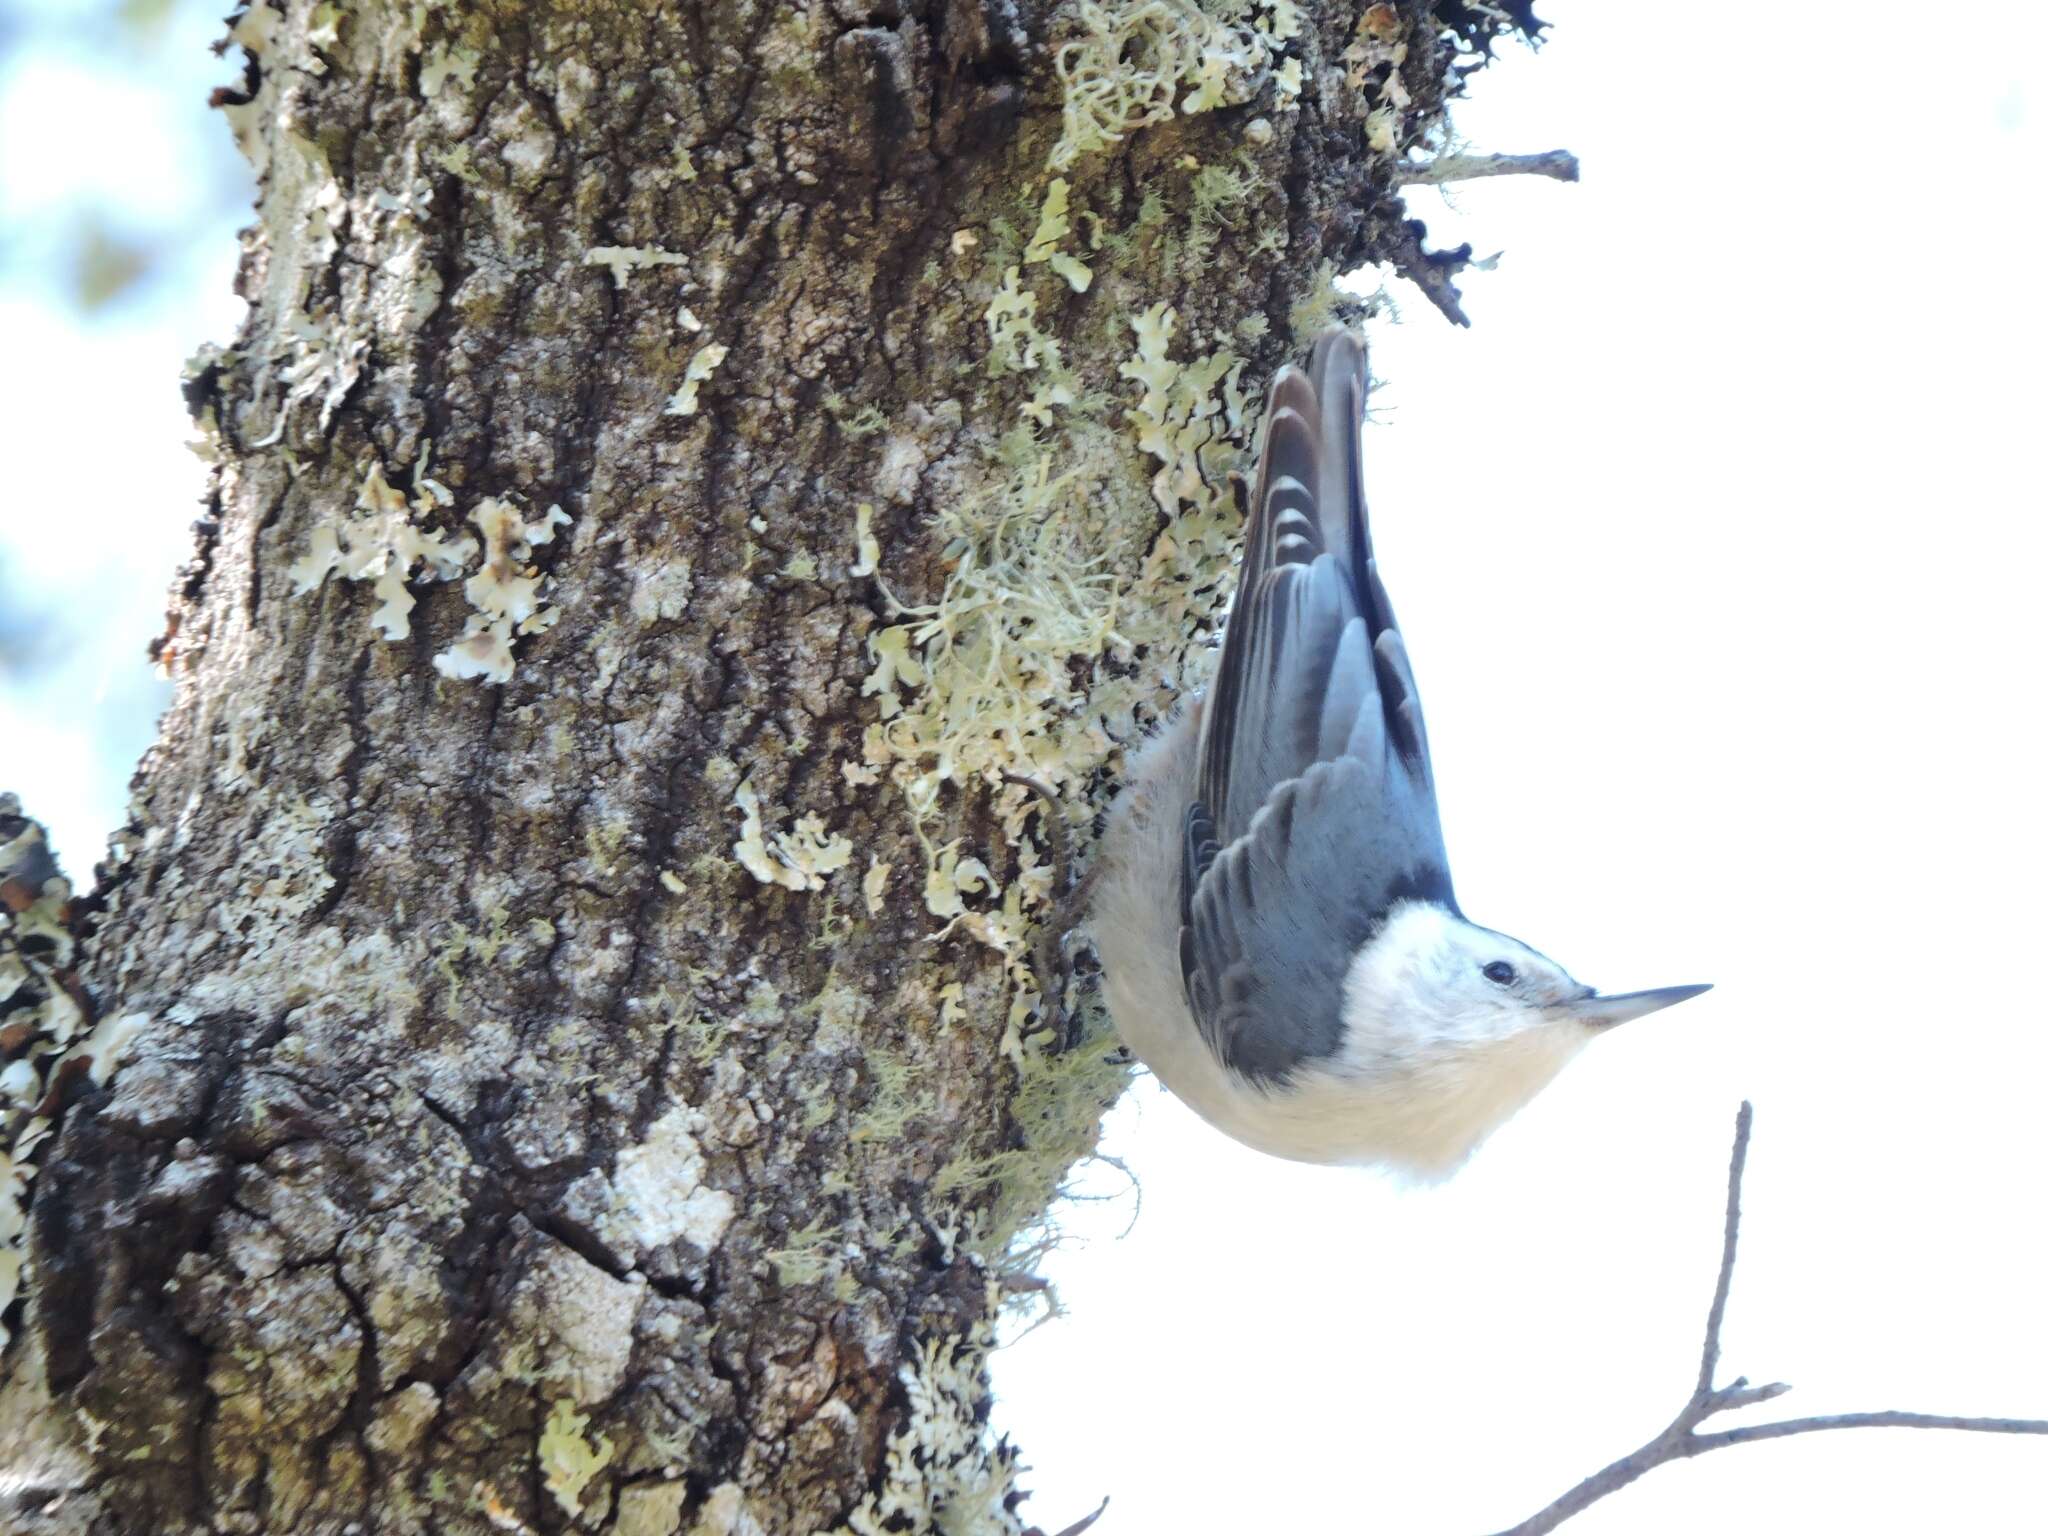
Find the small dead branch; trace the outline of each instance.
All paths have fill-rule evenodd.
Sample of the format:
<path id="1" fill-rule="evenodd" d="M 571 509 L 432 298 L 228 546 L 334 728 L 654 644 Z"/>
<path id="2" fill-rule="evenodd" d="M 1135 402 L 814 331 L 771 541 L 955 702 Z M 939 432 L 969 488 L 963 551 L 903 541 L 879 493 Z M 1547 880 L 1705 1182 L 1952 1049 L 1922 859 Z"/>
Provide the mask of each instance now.
<path id="1" fill-rule="evenodd" d="M 1774 1399 L 1792 1390 L 1785 1382 L 1752 1387 L 1742 1376 L 1720 1389 L 1712 1385 L 1720 1354 L 1720 1335 L 1736 1257 L 1740 1217 L 1740 1196 L 1753 1117 L 1752 1106 L 1745 1100 L 1738 1111 L 1729 1173 L 1722 1254 L 1693 1393 L 1671 1424 L 1644 1446 L 1594 1473 L 1544 1509 L 1498 1536 L 1540 1536 L 1659 1466 L 1729 1446 L 1827 1430 L 1873 1427 L 1934 1428 L 1990 1433 L 2048 1435 L 2048 1420 L 1961 1417 L 1894 1411 L 1865 1412 L 1791 1419 L 1701 1434 L 1697 1427 L 1710 1416 Z"/>
<path id="2" fill-rule="evenodd" d="M 1441 313 L 1454 324 L 1469 327 L 1470 321 L 1461 308 L 1461 294 L 1453 279 L 1472 263 L 1472 246 L 1468 243 L 1447 250 L 1431 251 L 1425 247 L 1426 225 L 1422 220 L 1412 219 L 1405 222 L 1403 237 L 1394 257 L 1397 270 L 1415 284 Z"/>
<path id="3" fill-rule="evenodd" d="M 1579 163 L 1572 153 L 1560 149 L 1536 154 L 1518 155 L 1493 154 L 1479 155 L 1448 154 L 1426 162 L 1404 163 L 1395 168 L 1393 178 L 1395 185 L 1435 185 L 1509 175 L 1536 175 L 1567 182 L 1579 180 Z"/>
<path id="4" fill-rule="evenodd" d="M 1093 1512 L 1064 1528 L 1056 1536 L 1082 1536 L 1100 1517 L 1108 1506 L 1109 1498 L 1105 1497 Z M 1026 1536 L 1045 1536 L 1035 1526 Z"/>

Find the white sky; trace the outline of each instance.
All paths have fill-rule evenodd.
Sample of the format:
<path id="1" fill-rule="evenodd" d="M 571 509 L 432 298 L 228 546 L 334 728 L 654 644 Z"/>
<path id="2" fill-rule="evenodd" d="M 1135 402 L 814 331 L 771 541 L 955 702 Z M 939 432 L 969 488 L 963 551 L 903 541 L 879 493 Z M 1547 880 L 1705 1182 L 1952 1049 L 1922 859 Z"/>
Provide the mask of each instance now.
<path id="1" fill-rule="evenodd" d="M 2048 1416 L 2042 910 L 2042 429 L 2043 18 L 2012 0 L 1944 13 L 1903 3 L 1724 10 L 1546 0 L 1554 41 L 1489 69 L 1458 121 L 1477 150 L 1576 149 L 1585 183 L 1495 182 L 1410 199 L 1440 235 L 1508 254 L 1465 284 L 1473 330 L 1454 333 L 1399 283 L 1408 323 L 1374 333 L 1379 416 L 1366 445 L 1378 547 L 1423 685 L 1458 889 L 1466 909 L 1613 989 L 1711 979 L 1717 992 L 1602 1041 L 1446 1187 L 1403 1191 L 1368 1173 L 1293 1167 L 1236 1147 L 1146 1084 L 1115 1113 L 1106 1145 L 1144 1186 L 1135 1226 L 1127 1199 L 1076 1213 L 1077 1242 L 1048 1265 L 1071 1312 L 998 1356 L 999 1417 L 1037 1469 L 1028 1514 L 1053 1530 L 1112 1494 L 1101 1536 L 1279 1531 L 1475 1535 L 1509 1525 L 1666 1423 L 1689 1387 L 1715 1258 L 1730 1120 L 1743 1095 L 1757 1103 L 1743 1260 L 1724 1338 L 1726 1370 L 1799 1388 L 1751 1417 L 1870 1408 Z M 230 334 L 232 245 L 219 240 L 187 286 L 83 326 L 32 285 L 0 290 L 0 439 L 10 468 L 0 558 L 33 572 L 69 658 L 28 692 L 0 676 L 5 768 L 83 877 L 115 820 L 147 726 L 145 644 L 196 507 L 175 368 L 196 342 Z M 2038 1532 L 2048 1524 L 2048 1443 L 1897 1430 L 1744 1447 L 1660 1472 L 1566 1528 L 1574 1532 Z M 19 231 L 83 183 L 143 206 L 201 191 L 178 135 L 221 131 L 155 75 L 110 89 L 31 53 L 0 81 L 0 220 Z"/>

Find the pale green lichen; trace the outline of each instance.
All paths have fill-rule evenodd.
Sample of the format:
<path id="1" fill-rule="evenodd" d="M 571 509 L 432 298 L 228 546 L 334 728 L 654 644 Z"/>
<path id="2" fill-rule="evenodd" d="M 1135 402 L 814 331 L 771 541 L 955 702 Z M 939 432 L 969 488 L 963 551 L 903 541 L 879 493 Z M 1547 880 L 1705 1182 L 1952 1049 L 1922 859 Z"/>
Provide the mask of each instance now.
<path id="1" fill-rule="evenodd" d="M 1029 774 L 1056 788 L 1085 777 L 1172 699 L 1174 679 L 1155 671 L 1156 688 L 1118 665 L 1141 643 L 1157 667 L 1171 668 L 1216 600 L 1236 521 L 1226 476 L 1242 460 L 1248 405 L 1238 386 L 1239 360 L 1223 348 L 1181 363 L 1170 356 L 1175 316 L 1162 304 L 1136 322 L 1137 350 L 1120 371 L 1145 387 L 1127 414 L 1138 446 L 1161 461 L 1148 498 L 1132 474 L 1128 439 L 1090 410 L 1057 409 L 1056 442 L 1022 426 L 1003 437 L 989 483 L 943 507 L 934 521 L 950 568 L 944 589 L 930 604 L 896 604 L 904 620 L 869 636 L 872 667 L 862 691 L 879 699 L 879 719 L 867 731 L 862 756 L 902 787 L 919 827 L 934 811 L 943 785 L 992 780 L 1002 772 Z M 1002 954 L 1015 986 L 1010 1020 L 1012 1039 L 1037 1000 L 1025 944 L 1032 908 L 1048 897 L 1052 876 L 1022 830 L 1031 808 L 1014 785 L 998 799 L 1006 833 L 1027 874 L 1001 888 L 980 859 L 963 858 L 956 845 L 927 846 L 927 909 Z M 1028 305 L 1006 310 L 1020 328 L 1028 324 Z"/>
<path id="2" fill-rule="evenodd" d="M 614 1449 L 610 1440 L 600 1433 L 593 1441 L 584 1437 L 590 1415 L 578 1412 L 572 1400 L 564 1399 L 556 1401 L 538 1440 L 537 1458 L 546 1489 L 552 1494 L 567 1517 L 573 1521 L 581 1512 L 582 1494 L 594 1478 L 613 1461 Z"/>
<path id="3" fill-rule="evenodd" d="M 863 879 L 863 900 L 869 916 L 879 915 L 883 909 L 887 884 L 893 868 L 891 863 L 879 861 L 871 856 L 870 863 Z"/>
<path id="4" fill-rule="evenodd" d="M 665 415 L 688 417 L 694 415 L 698 409 L 698 393 L 702 384 L 710 379 L 729 354 L 729 347 L 716 343 L 707 343 L 695 352 L 686 366 L 683 383 L 668 402 L 664 410 Z"/>
<path id="5" fill-rule="evenodd" d="M 679 1003 L 665 988 L 656 994 L 655 1005 L 668 1016 L 667 1024 L 687 1058 L 701 1068 L 712 1062 L 723 1048 L 729 1032 L 724 1021 L 687 1004 Z"/>
<path id="6" fill-rule="evenodd" d="M 1024 264 L 1046 263 L 1077 292 L 1086 292 L 1092 281 L 1092 273 L 1086 263 L 1058 249 L 1070 231 L 1069 208 L 1069 183 L 1063 178 L 1054 178 L 1049 186 L 1037 229 L 1023 256 Z"/>
<path id="7" fill-rule="evenodd" d="M 866 1054 L 865 1069 L 868 1080 L 868 1099 L 856 1120 L 848 1139 L 853 1143 L 891 1143 L 899 1139 L 912 1120 L 929 1110 L 929 1101 L 915 1090 L 920 1078 L 919 1069 L 913 1061 L 884 1047 L 871 1046 Z"/>
<path id="8" fill-rule="evenodd" d="M 1286 67 L 1274 63 L 1301 25 L 1301 10 L 1292 0 L 1080 0 L 1071 13 L 1078 35 L 1060 46 L 1053 58 L 1062 93 L 1062 133 L 1047 159 L 1051 170 L 1065 171 L 1083 156 L 1105 149 L 1144 126 L 1250 101 L 1268 69 L 1279 79 Z M 1281 106 L 1292 106 L 1299 89 L 1299 65 L 1292 60 L 1292 93 L 1281 84 Z"/>
<path id="9" fill-rule="evenodd" d="M 583 257 L 585 265 L 602 265 L 608 269 L 616 287 L 623 287 L 628 276 L 634 271 L 651 268 L 687 265 L 689 257 L 651 247 L 601 246 L 588 248 Z"/>
<path id="10" fill-rule="evenodd" d="M 816 1283 L 838 1271 L 844 1239 L 838 1236 L 840 1225 L 830 1217 L 820 1216 L 788 1238 L 782 1246 L 770 1250 L 765 1254 L 774 1270 L 777 1284 L 785 1288 Z"/>
<path id="11" fill-rule="evenodd" d="M 438 95 L 451 80 L 464 92 L 473 89 L 481 56 L 477 49 L 455 43 L 437 42 L 426 49 L 421 57 L 419 69 L 419 87 L 422 96 L 429 100 Z"/>
<path id="12" fill-rule="evenodd" d="M 315 527 L 306 554 L 287 569 L 296 596 L 316 590 L 331 573 L 349 581 L 371 580 L 378 603 L 371 616 L 371 628 L 388 641 L 410 636 L 410 612 L 417 604 L 408 587 L 417 566 L 420 580 L 445 582 L 456 578 L 479 550 L 475 541 L 465 535 L 452 541 L 414 521 L 452 504 L 452 493 L 427 473 L 427 460 L 423 454 L 411 499 L 389 484 L 381 462 L 371 462 L 358 493 L 354 515 Z"/>
<path id="13" fill-rule="evenodd" d="M 926 909 L 933 914 L 950 920 L 964 914 L 967 909 L 962 895 L 996 890 L 996 884 L 986 864 L 978 858 L 961 858 L 956 841 L 936 851 L 930 862 L 925 888 Z"/>
<path id="14" fill-rule="evenodd" d="M 1007 1254 L 1007 1269 L 1028 1269 L 1054 1242 L 1049 1206 L 1074 1164 L 1095 1150 L 1102 1116 L 1128 1083 L 1132 1068 L 1115 1051 L 1113 1033 L 1099 1009 L 1088 1011 L 1081 1040 L 1069 1050 L 1020 1049 L 1012 1053 L 1019 1079 L 1009 1108 L 1018 1144 L 992 1153 L 960 1159 L 942 1168 L 931 1181 L 932 1194 L 982 1205 L 977 1233 L 991 1253 Z"/>
<path id="15" fill-rule="evenodd" d="M 1177 312 L 1162 301 L 1131 321 L 1136 340 L 1136 354 L 1120 366 L 1120 374 L 1145 386 L 1138 404 L 1127 413 L 1142 450 L 1162 463 L 1152 482 L 1153 495 L 1162 510 L 1172 513 L 1183 503 L 1197 502 L 1237 456 L 1236 444 L 1247 426 L 1249 402 L 1239 383 L 1244 362 L 1222 347 L 1186 364 L 1175 363 L 1168 355 Z"/>
<path id="16" fill-rule="evenodd" d="M 1321 262 L 1307 288 L 1291 308 L 1288 324 L 1295 335 L 1314 335 L 1336 321 L 1341 308 L 1348 300 L 1338 285 L 1340 274 L 1334 262 Z"/>
<path id="17" fill-rule="evenodd" d="M 510 681 L 514 670 L 512 638 L 545 632 L 560 619 L 560 609 L 540 604 L 539 593 L 547 578 L 529 563 L 534 548 L 553 542 L 555 528 L 571 520 L 558 504 L 532 521 L 510 500 L 487 497 L 469 516 L 484 537 L 483 566 L 465 582 L 464 593 L 475 612 L 468 616 L 462 638 L 434 657 L 435 670 L 452 679 L 482 678 L 499 685 Z"/>
<path id="18" fill-rule="evenodd" d="M 491 964 L 509 936 L 510 911 L 502 904 L 495 904 L 486 913 L 488 927 L 484 933 L 476 934 L 460 923 L 450 925 L 450 936 L 434 949 L 436 968 L 448 984 L 451 1006 L 459 999 L 462 983 L 457 963 L 472 955 L 484 965 Z"/>
<path id="19" fill-rule="evenodd" d="M 1226 596 L 1238 516 L 1229 478 L 1246 464 L 1253 406 L 1241 387 L 1242 360 L 1227 347 L 1185 348 L 1174 310 L 1159 304 L 1129 321 L 1134 347 L 1117 372 L 1132 387 L 1118 419 L 1111 397 L 1053 401 L 1002 437 L 981 486 L 942 505 L 933 521 L 948 577 L 930 603 L 895 602 L 899 620 L 869 635 L 872 669 L 862 686 L 880 705 L 861 755 L 904 793 L 926 855 L 923 901 L 944 932 L 961 931 L 1001 955 L 1010 1001 L 1002 1047 L 1020 1077 L 1011 1102 L 1012 1140 L 999 1149 L 942 1168 L 931 1186 L 945 1207 L 974 1212 L 967 1229 L 976 1247 L 1024 1267 L 1052 1242 L 1046 1212 L 1069 1170 L 1094 1149 L 1102 1114 L 1128 1080 L 1099 1009 L 1090 1009 L 1081 1046 L 1061 1053 L 1027 1031 L 1039 1001 L 1029 939 L 1059 875 L 1025 828 L 1040 804 L 1016 784 L 995 789 L 994 804 L 1015 865 L 1002 879 L 959 842 L 924 838 L 946 786 L 995 785 L 1001 773 L 1027 773 L 1058 790 L 1083 784 L 1196 681 L 1200 634 Z M 1066 373 L 1057 344 L 1038 340 L 1036 305 L 1011 268 L 997 294 L 990 334 L 1012 344 L 1011 360 Z M 860 1140 L 894 1136 L 921 1107 L 912 1079 L 885 1065 L 853 1134 Z M 1211 215 L 1220 219 L 1244 189 L 1234 172 L 1222 171 L 1201 183 Z M 940 1027 L 967 1020 L 967 989 L 950 979 L 933 991 Z"/>
<path id="20" fill-rule="evenodd" d="M 315 527 L 304 555 L 287 569 L 297 596 L 317 590 L 331 574 L 345 581 L 369 582 L 378 601 L 370 616 L 371 629 L 389 642 L 409 637 L 416 600 L 409 587 L 415 581 L 450 582 L 482 554 L 481 565 L 465 580 L 464 593 L 472 608 L 462 638 L 433 659 L 436 670 L 451 678 L 482 677 L 501 685 L 513 676 L 512 638 L 544 631 L 558 621 L 559 610 L 538 602 L 546 578 L 528 562 L 534 548 L 553 542 L 556 528 L 571 521 L 558 505 L 532 521 L 508 498 L 486 498 L 469 514 L 483 541 L 464 535 L 452 539 L 422 522 L 454 505 L 452 492 L 429 474 L 431 446 L 427 444 L 414 471 L 412 497 L 390 485 L 381 462 L 371 461 L 351 515 Z"/>
<path id="21" fill-rule="evenodd" d="M 874 508 L 871 503 L 864 501 L 856 505 L 855 543 L 857 559 L 848 567 L 848 575 L 857 577 L 872 575 L 877 570 L 880 558 L 880 545 L 873 531 Z"/>
<path id="22" fill-rule="evenodd" d="M 1018 1536 L 1024 1528 L 1014 1511 L 1017 1454 L 1007 1441 L 992 1441 L 986 1428 L 990 1390 L 986 1361 L 993 1342 L 992 1318 L 1000 1298 L 994 1282 L 988 1284 L 984 1318 L 966 1335 L 923 1340 L 897 1374 L 906 1396 L 906 1412 L 885 1453 L 879 1484 L 848 1517 L 844 1529 L 858 1536 Z"/>
<path id="23" fill-rule="evenodd" d="M 1057 368 L 1060 360 L 1057 341 L 1036 329 L 1037 296 L 1021 287 L 1021 268 L 1013 265 L 1005 270 L 1003 280 L 984 314 L 990 340 L 989 360 L 997 372 L 1027 372 L 1049 364 Z"/>
<path id="24" fill-rule="evenodd" d="M 289 946 L 293 932 L 336 883 L 323 854 L 327 830 L 337 813 L 333 802 L 325 796 L 284 795 L 272 801 L 255 835 L 244 840 L 239 850 L 232 878 L 223 882 L 224 895 L 215 908 L 215 921 L 222 932 L 235 935 L 250 957 Z"/>
<path id="25" fill-rule="evenodd" d="M 828 834 L 820 817 L 810 813 L 798 818 L 794 832 L 766 832 L 759 800 L 750 780 L 740 783 L 733 799 L 743 815 L 741 834 L 732 851 L 742 866 L 760 882 L 798 891 L 821 890 L 829 876 L 851 861 L 853 850 L 851 841 L 842 835 Z"/>

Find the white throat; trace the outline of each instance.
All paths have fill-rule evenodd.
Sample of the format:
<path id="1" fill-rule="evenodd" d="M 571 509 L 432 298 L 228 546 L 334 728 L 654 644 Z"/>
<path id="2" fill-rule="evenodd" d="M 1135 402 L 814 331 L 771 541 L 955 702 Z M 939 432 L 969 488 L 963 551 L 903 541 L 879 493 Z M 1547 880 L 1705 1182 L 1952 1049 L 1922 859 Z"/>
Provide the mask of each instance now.
<path id="1" fill-rule="evenodd" d="M 1455 1171 L 1483 1139 L 1520 1109 L 1570 1061 L 1591 1037 L 1585 1026 L 1554 1011 L 1530 1007 L 1507 994 L 1489 995 L 1478 969 L 1504 945 L 1540 964 L 1542 959 L 1512 939 L 1480 929 L 1432 903 L 1413 902 L 1397 907 L 1353 962 L 1344 991 L 1344 1046 L 1328 1077 L 1353 1084 L 1373 1119 L 1378 1156 L 1428 1178 Z"/>

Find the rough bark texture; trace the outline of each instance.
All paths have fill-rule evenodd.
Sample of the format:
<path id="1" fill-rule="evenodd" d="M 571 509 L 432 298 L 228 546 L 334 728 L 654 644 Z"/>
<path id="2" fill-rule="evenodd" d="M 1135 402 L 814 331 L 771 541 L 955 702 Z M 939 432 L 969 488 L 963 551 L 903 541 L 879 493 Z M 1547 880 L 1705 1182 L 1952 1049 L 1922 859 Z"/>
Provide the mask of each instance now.
<path id="1" fill-rule="evenodd" d="M 1023 949 L 1054 891 L 1041 808 L 999 771 L 1033 772 L 1062 792 L 1083 835 L 1128 745 L 1190 681 L 1230 566 L 1234 489 L 1268 371 L 1332 313 L 1335 272 L 1422 251 L 1391 190 L 1393 161 L 1437 132 L 1455 82 L 1528 14 L 1469 2 L 1295 6 L 1282 0 L 813 0 L 813 4 L 290 4 L 239 19 L 249 89 L 225 107 L 264 179 L 240 279 L 251 317 L 234 346 L 195 359 L 187 391 L 219 471 L 160 649 L 180 686 L 96 894 L 69 912 L 81 954 L 52 989 L 82 999 L 68 1037 L 44 1034 L 11 1135 L 56 1122 L 12 1173 L 31 1193 L 27 1271 L 0 1406 L 11 1529 L 131 1533 L 610 1529 L 621 1532 L 1018 1531 L 1010 1452 L 987 1443 L 983 1358 L 1003 1277 L 1030 1263 L 1033 1227 L 1123 1080 L 1094 1017 L 1078 1051 L 1047 1053 Z M 93 1071 L 60 1069 L 58 1046 L 112 1019 Z"/>

